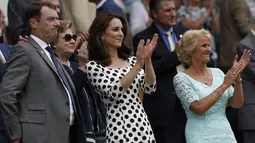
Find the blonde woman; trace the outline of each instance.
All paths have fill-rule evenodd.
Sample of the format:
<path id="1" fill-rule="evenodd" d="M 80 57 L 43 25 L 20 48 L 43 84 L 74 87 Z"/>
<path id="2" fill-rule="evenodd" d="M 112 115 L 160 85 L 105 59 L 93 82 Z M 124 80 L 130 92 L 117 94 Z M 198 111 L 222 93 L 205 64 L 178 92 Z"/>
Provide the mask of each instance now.
<path id="1" fill-rule="evenodd" d="M 226 75 L 219 69 L 215 68 L 209 68 L 205 65 L 209 62 L 211 49 L 209 44 L 211 36 L 210 33 L 204 30 L 189 30 L 184 34 L 182 39 L 179 44 L 180 51 L 179 54 L 181 61 L 189 67 L 183 73 L 178 73 L 174 78 L 174 85 L 177 95 L 181 101 L 182 105 L 185 110 L 187 117 L 187 122 L 185 131 L 186 143 L 237 143 L 225 114 L 225 109 L 228 105 L 234 108 L 240 108 L 243 103 L 243 97 L 242 82 L 240 76 L 240 74 L 247 65 L 250 60 L 250 51 L 246 50 L 244 51 L 242 56 L 239 61 L 237 55 L 234 60 L 233 67 L 228 71 Z M 235 87 L 232 87 L 233 83 Z"/>

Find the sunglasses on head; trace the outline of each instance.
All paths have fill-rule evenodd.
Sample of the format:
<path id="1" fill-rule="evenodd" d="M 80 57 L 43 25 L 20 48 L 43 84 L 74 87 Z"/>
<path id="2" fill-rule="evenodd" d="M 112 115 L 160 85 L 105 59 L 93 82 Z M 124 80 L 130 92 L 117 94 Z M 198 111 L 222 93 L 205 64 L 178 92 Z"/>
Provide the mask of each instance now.
<path id="1" fill-rule="evenodd" d="M 76 35 L 66 34 L 62 37 L 59 38 L 62 38 L 67 42 L 71 41 L 73 39 L 75 42 L 77 37 Z"/>

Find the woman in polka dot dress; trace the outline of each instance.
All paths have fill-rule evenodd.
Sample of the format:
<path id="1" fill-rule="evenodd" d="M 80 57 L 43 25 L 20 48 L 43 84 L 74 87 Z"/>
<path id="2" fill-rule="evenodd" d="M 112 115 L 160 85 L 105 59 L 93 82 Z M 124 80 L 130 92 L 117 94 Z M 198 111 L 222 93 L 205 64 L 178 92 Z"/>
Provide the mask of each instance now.
<path id="1" fill-rule="evenodd" d="M 145 43 L 142 39 L 140 42 L 137 49 L 136 57 L 129 57 L 130 53 L 130 49 L 125 46 L 124 39 L 127 33 L 127 26 L 125 21 L 123 18 L 113 14 L 107 13 L 98 16 L 93 22 L 90 28 L 89 33 L 88 46 L 90 63 L 89 61 L 86 65 L 86 70 L 88 79 L 100 96 L 106 107 L 107 111 L 107 120 L 106 143 L 155 143 L 155 141 L 152 129 L 142 105 L 139 96 L 139 89 L 141 88 L 146 94 L 152 94 L 156 89 L 156 79 L 151 61 L 151 55 L 157 42 L 158 35 L 155 35 L 151 41 L 149 40 Z M 144 64 L 145 66 L 145 70 L 143 70 Z"/>

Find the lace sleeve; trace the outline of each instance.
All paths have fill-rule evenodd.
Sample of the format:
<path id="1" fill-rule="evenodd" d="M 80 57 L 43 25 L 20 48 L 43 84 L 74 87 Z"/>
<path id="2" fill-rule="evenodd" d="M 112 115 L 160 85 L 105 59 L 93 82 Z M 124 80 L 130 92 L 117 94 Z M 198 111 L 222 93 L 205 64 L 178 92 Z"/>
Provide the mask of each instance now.
<path id="1" fill-rule="evenodd" d="M 182 104 L 184 107 L 185 108 L 189 108 L 191 103 L 200 99 L 198 98 L 197 94 L 193 88 L 191 84 L 187 79 L 187 78 L 184 77 L 183 73 L 179 73 L 181 74 L 177 74 L 174 78 L 173 82 L 175 89 L 176 93 L 178 97 L 182 103 Z"/>

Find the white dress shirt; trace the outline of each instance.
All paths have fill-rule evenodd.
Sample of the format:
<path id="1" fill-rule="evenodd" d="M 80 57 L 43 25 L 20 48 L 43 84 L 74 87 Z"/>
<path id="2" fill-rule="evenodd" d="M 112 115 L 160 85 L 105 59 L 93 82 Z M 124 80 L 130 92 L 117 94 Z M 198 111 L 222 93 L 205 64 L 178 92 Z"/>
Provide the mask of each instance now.
<path id="1" fill-rule="evenodd" d="M 1 50 L 0 51 L 0 61 L 3 65 L 6 61 L 6 60 Z"/>
<path id="2" fill-rule="evenodd" d="M 42 49 L 43 50 L 42 54 L 44 52 L 47 56 L 54 66 L 55 66 L 51 58 L 50 54 L 46 49 L 46 47 L 50 46 L 46 44 L 48 43 L 46 43 L 39 38 L 33 35 L 30 35 L 31 38 L 35 40 Z M 68 95 L 70 106 L 70 125 L 72 125 L 74 121 L 74 111 L 73 106 L 72 102 L 73 103 L 71 99 L 71 96 L 67 88 L 61 78 L 59 77 Z"/>
<path id="3" fill-rule="evenodd" d="M 96 7 L 98 9 L 103 6 L 103 4 L 108 0 L 103 0 L 101 1 L 100 1 Z"/>

